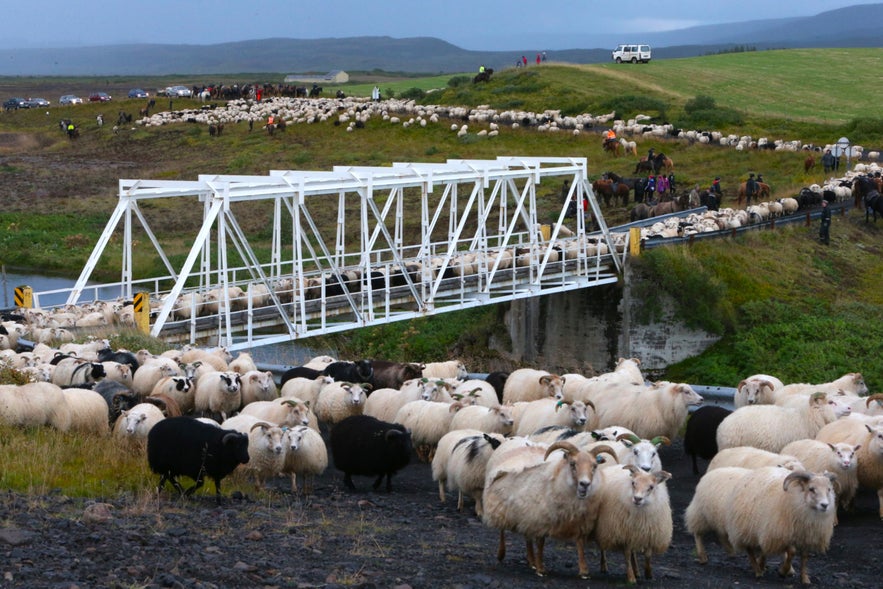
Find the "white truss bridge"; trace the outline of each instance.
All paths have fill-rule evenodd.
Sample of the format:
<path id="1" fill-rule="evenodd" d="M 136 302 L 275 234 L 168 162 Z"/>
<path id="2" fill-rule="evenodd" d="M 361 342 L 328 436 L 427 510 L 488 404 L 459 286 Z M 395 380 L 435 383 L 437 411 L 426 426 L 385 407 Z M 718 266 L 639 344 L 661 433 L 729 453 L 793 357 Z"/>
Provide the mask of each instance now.
<path id="1" fill-rule="evenodd" d="M 450 160 L 444 163 L 396 163 L 388 167 L 335 167 L 330 171 L 271 171 L 267 176 L 201 175 L 196 181 L 120 180 L 117 205 L 66 302 L 71 305 L 99 300 L 99 291 L 130 301 L 136 292 L 149 292 L 151 304 L 150 332 L 166 341 L 228 346 L 235 350 L 468 308 L 617 282 L 627 250 L 627 235 L 610 234 L 589 183 L 586 158 L 536 157 L 500 157 L 494 160 Z M 163 236 L 165 199 L 186 199 L 202 210 L 202 219 L 185 259 L 167 253 L 172 236 Z M 135 276 L 133 250 L 150 246 L 164 270 L 156 276 Z M 121 277 L 118 283 L 88 284 L 95 269 L 111 255 L 121 254 Z M 582 215 L 564 220 L 568 207 L 585 199 L 597 230 L 588 233 Z M 537 190 L 558 194 L 564 180 L 570 181 L 566 196 L 538 211 Z M 255 229 L 255 214 L 267 216 Z"/>

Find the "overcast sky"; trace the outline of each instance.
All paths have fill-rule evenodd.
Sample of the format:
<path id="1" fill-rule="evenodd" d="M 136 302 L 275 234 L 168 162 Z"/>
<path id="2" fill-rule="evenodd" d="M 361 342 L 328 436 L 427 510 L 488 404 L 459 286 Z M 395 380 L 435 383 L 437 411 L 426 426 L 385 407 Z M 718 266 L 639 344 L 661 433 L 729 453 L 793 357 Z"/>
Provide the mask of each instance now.
<path id="1" fill-rule="evenodd" d="M 277 37 L 304 39 L 363 36 L 436 37 L 469 50 L 508 50 L 528 46 L 555 49 L 607 47 L 610 33 L 637 37 L 641 34 L 683 28 L 691 26 L 812 15 L 837 8 L 864 3 L 860 0 L 538 0 L 491 1 L 487 0 L 385 0 L 373 2 L 363 0 L 150 0 L 143 2 L 108 0 L 6 0 L 0 15 L 0 47 L 57 47 L 127 43 L 169 43 L 206 44 Z"/>

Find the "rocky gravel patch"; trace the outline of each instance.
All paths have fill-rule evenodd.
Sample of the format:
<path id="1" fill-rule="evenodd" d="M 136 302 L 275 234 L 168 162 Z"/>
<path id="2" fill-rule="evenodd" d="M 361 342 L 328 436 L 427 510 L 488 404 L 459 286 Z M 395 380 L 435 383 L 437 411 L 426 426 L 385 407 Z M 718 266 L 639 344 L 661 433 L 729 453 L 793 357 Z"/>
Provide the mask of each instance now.
<path id="1" fill-rule="evenodd" d="M 499 534 L 483 525 L 472 513 L 457 513 L 455 496 L 442 505 L 428 465 L 414 462 L 393 479 L 393 493 L 370 492 L 370 478 L 356 478 L 358 492 L 345 491 L 341 475 L 332 468 L 317 480 L 312 496 L 294 496 L 286 491 L 286 481 L 279 479 L 271 493 L 257 495 L 226 494 L 220 506 L 215 503 L 212 488 L 186 501 L 165 492 L 158 496 L 149 488 L 137 496 L 75 500 L 59 494 L 35 497 L 0 491 L 0 587 L 69 589 L 78 588 L 183 588 L 206 589 L 243 587 L 307 589 L 349 587 L 404 589 L 434 588 L 457 589 L 507 588 L 616 587 L 626 584 L 621 554 L 610 555 L 610 573 L 598 573 L 598 554 L 590 552 L 591 581 L 578 579 L 575 547 L 552 540 L 546 550 L 547 577 L 538 578 L 526 564 L 523 539 L 509 533 L 507 556 L 501 564 L 495 559 Z M 675 517 L 675 535 L 669 552 L 654 559 L 655 580 L 639 580 L 640 586 L 665 588 L 790 587 L 800 584 L 797 578 L 780 579 L 774 571 L 779 559 L 771 558 L 765 577 L 755 580 L 744 555 L 728 557 L 713 540 L 709 542 L 709 564 L 700 567 L 693 559 L 693 541 L 680 521 L 697 480 L 677 446 L 663 450 L 663 464 L 675 474 L 669 485 Z M 816 587 L 861 588 L 879 587 L 880 568 L 877 557 L 882 530 L 875 492 L 860 492 L 855 513 L 842 515 L 828 554 L 810 558 L 810 573 Z"/>

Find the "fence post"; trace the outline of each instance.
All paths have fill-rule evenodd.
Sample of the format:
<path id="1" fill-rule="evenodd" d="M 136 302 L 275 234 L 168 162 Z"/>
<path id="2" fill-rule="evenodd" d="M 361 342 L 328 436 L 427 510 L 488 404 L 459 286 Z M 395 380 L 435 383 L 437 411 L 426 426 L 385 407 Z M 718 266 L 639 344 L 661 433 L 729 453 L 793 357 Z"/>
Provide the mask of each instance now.
<path id="1" fill-rule="evenodd" d="M 149 302 L 148 293 L 143 292 L 139 292 L 134 295 L 133 305 L 135 324 L 139 331 L 145 334 L 149 334 L 150 330 L 149 323 Z"/>
<path id="2" fill-rule="evenodd" d="M 33 308 L 33 289 L 29 286 L 24 285 L 15 287 L 14 298 L 15 306 L 19 308 Z"/>

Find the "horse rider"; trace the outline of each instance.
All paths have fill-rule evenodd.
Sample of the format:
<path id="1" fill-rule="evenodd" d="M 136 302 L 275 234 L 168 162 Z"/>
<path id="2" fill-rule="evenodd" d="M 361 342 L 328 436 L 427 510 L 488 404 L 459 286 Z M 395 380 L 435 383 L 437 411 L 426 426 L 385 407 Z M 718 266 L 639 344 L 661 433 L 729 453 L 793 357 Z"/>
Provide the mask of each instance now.
<path id="1" fill-rule="evenodd" d="M 479 71 L 478 69 L 479 74 L 483 74 L 485 71 L 485 67 L 482 63 L 479 67 Z"/>
<path id="2" fill-rule="evenodd" d="M 746 182 L 745 192 L 746 194 L 746 204 L 749 205 L 751 204 L 752 198 L 756 196 L 758 189 L 758 185 L 754 173 L 750 173 L 747 181 Z"/>
<path id="3" fill-rule="evenodd" d="M 612 143 L 616 142 L 616 135 L 613 127 L 606 132 L 604 143 L 606 145 L 612 145 Z"/>
<path id="4" fill-rule="evenodd" d="M 652 147 L 648 150 L 647 159 L 648 162 L 652 162 L 655 154 L 655 149 Z"/>

